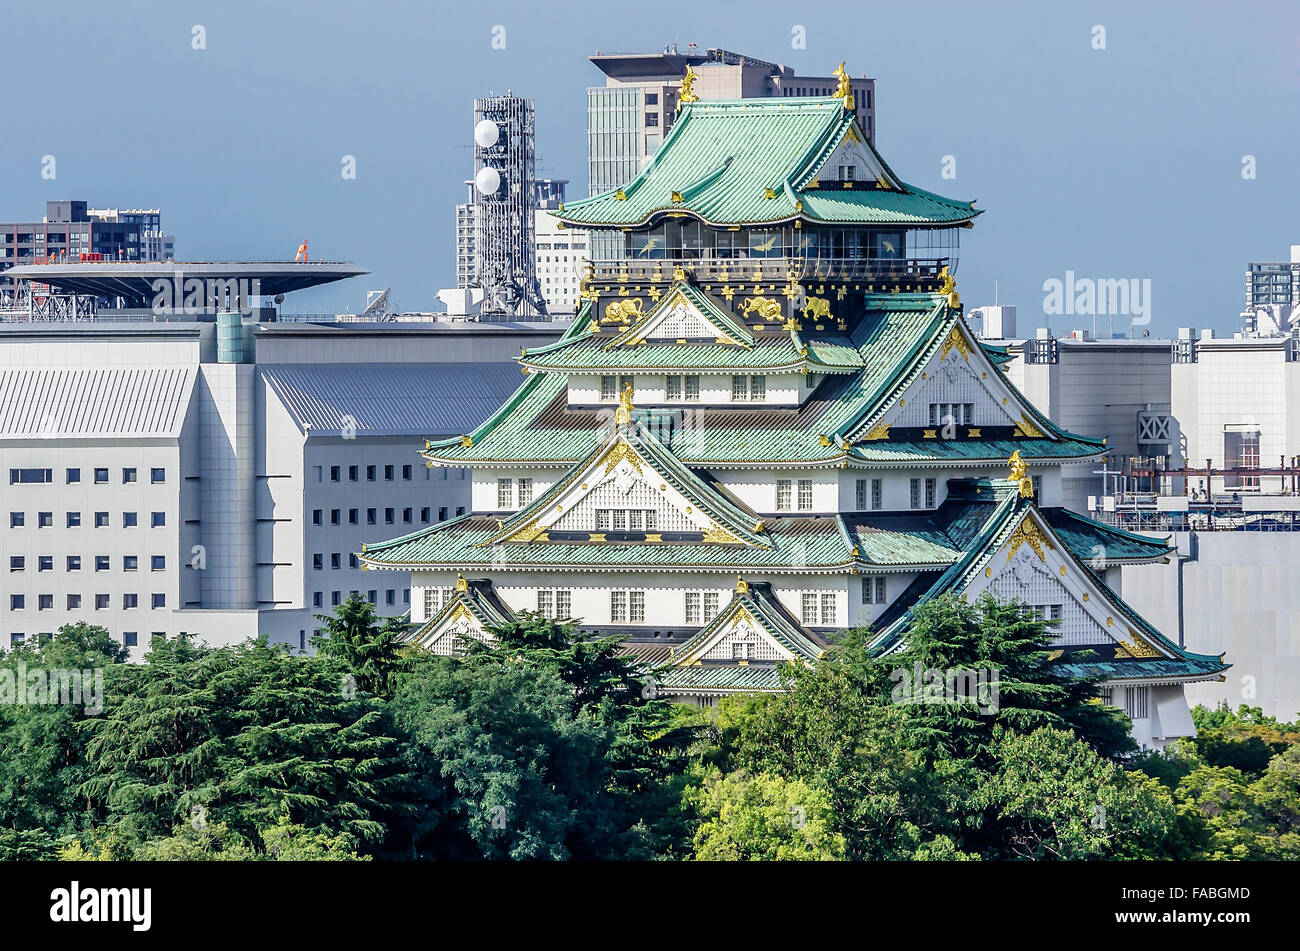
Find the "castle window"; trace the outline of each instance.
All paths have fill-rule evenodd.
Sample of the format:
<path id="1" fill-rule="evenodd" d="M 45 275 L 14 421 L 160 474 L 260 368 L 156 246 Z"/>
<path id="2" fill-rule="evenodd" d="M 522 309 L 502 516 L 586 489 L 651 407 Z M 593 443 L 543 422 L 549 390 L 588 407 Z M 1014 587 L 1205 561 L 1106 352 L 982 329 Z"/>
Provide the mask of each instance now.
<path id="1" fill-rule="evenodd" d="M 884 604 L 886 600 L 886 580 L 884 576 L 866 576 L 861 579 L 861 595 L 863 604 Z"/>
<path id="2" fill-rule="evenodd" d="M 818 612 L 818 599 L 816 594 L 808 593 L 801 594 L 801 622 L 805 624 L 816 624 Z"/>
<path id="3" fill-rule="evenodd" d="M 1125 687 L 1125 712 L 1132 720 L 1143 719 L 1149 717 L 1149 701 L 1150 687 L 1146 686 L 1139 687 Z"/>
<path id="4" fill-rule="evenodd" d="M 533 479 L 530 477 L 522 477 L 518 479 L 518 505 L 521 507 L 531 503 L 533 496 Z"/>
<path id="5" fill-rule="evenodd" d="M 825 593 L 820 596 L 821 608 L 821 624 L 826 625 L 832 625 L 837 623 L 836 618 L 836 596 L 832 593 Z"/>
<path id="6" fill-rule="evenodd" d="M 600 385 L 601 401 L 607 402 L 612 401 L 617 398 L 617 389 L 616 378 L 611 375 L 605 375 L 600 377 Z"/>
<path id="7" fill-rule="evenodd" d="M 513 489 L 513 480 L 510 478 L 499 478 L 497 481 L 497 509 L 508 509 L 512 507 Z"/>
<path id="8" fill-rule="evenodd" d="M 813 507 L 813 483 L 811 479 L 800 479 L 798 482 L 798 506 L 800 511 L 812 511 Z"/>
<path id="9" fill-rule="evenodd" d="M 776 483 L 776 511 L 791 511 L 791 499 L 792 481 L 787 479 L 779 479 Z"/>
<path id="10" fill-rule="evenodd" d="M 930 425 L 934 427 L 953 425 L 970 425 L 973 420 L 974 403 L 930 403 Z"/>

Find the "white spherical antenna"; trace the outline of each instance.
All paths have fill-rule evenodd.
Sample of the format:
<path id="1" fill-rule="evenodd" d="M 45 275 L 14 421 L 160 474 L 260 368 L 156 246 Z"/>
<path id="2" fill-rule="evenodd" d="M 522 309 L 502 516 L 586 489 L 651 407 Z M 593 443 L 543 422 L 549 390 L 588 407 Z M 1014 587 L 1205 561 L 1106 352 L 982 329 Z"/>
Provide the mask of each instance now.
<path id="1" fill-rule="evenodd" d="M 478 171 L 475 177 L 475 183 L 479 192 L 488 195 L 496 193 L 501 185 L 501 174 L 493 167 L 484 167 Z"/>
<path id="2" fill-rule="evenodd" d="M 474 138 L 478 147 L 487 148 L 496 144 L 499 138 L 499 128 L 496 123 L 488 119 L 484 119 L 475 125 Z"/>

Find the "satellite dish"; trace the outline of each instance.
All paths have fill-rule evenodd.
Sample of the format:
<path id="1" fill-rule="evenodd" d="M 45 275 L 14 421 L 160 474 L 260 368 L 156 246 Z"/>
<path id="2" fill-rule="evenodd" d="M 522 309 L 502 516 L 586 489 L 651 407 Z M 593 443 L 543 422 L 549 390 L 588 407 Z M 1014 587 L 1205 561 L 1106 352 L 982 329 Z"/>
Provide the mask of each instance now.
<path id="1" fill-rule="evenodd" d="M 479 192 L 488 195 L 496 193 L 499 189 L 501 184 L 501 174 L 493 167 L 484 167 L 478 171 L 475 177 L 475 183 Z"/>
<path id="2" fill-rule="evenodd" d="M 477 145 L 482 148 L 488 148 L 496 144 L 499 138 L 499 128 L 496 123 L 488 119 L 484 119 L 475 125 L 474 138 Z"/>

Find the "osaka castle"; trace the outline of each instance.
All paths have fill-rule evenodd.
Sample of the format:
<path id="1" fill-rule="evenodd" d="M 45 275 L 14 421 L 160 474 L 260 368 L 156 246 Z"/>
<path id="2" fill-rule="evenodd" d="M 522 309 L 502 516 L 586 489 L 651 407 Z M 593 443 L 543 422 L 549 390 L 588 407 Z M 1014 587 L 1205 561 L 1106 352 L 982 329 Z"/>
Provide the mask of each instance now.
<path id="1" fill-rule="evenodd" d="M 455 439 L 425 443 L 426 465 L 473 469 L 472 511 L 404 536 L 363 546 L 366 568 L 412 572 L 411 639 L 434 653 L 449 654 L 526 610 L 576 622 L 584 632 L 618 636 L 653 674 L 660 695 L 705 707 L 730 694 L 779 690 L 781 663 L 816 664 L 846 627 L 868 625 L 881 655 L 903 648 L 916 605 L 945 592 L 1019 600 L 1053 623 L 1056 660 L 1065 674 L 1103 677 L 1103 697 L 1130 713 L 1138 741 L 1153 748 L 1194 732 L 1182 685 L 1221 678 L 1223 657 L 1188 653 L 1137 614 L 1120 597 L 1121 568 L 1168 558 L 1166 542 L 1109 527 L 1060 506 L 1061 465 L 1102 458 L 1105 440 L 1065 432 L 1035 410 L 1004 374 L 1005 351 L 982 344 L 966 325 L 954 280 L 960 235 L 980 213 L 974 206 L 908 185 L 884 162 L 856 122 L 846 76 L 833 97 L 697 101 L 686 79 L 679 117 L 652 160 L 622 188 L 560 206 L 560 225 L 621 236 L 622 252 L 615 260 L 591 260 L 575 320 L 559 341 L 521 353 L 522 385 L 489 420 Z"/>

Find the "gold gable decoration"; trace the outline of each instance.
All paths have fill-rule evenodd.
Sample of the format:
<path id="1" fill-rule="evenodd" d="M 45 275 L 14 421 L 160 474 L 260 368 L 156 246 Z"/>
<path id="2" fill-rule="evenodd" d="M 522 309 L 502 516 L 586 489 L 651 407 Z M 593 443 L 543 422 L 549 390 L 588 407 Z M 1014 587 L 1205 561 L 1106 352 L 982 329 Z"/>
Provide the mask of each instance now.
<path id="1" fill-rule="evenodd" d="M 1130 628 L 1129 630 L 1130 640 L 1126 641 L 1120 638 L 1115 654 L 1115 658 L 1130 659 L 1139 659 L 1156 658 L 1162 656 L 1159 652 L 1152 647 L 1149 643 Z"/>
<path id="2" fill-rule="evenodd" d="M 1045 549 L 1055 550 L 1055 546 L 1049 538 L 1040 532 L 1036 522 L 1027 515 L 1015 529 L 1009 539 L 1009 549 L 1007 559 L 1008 563 L 1023 545 L 1028 544 L 1041 560 L 1045 562 Z"/>
<path id="3" fill-rule="evenodd" d="M 946 264 L 940 271 L 939 275 L 941 282 L 938 293 L 947 296 L 949 307 L 956 309 L 961 307 L 960 299 L 956 289 L 955 277 L 951 274 Z"/>
<path id="4" fill-rule="evenodd" d="M 1029 420 L 1027 414 L 1022 412 L 1019 422 L 1016 423 L 1014 430 L 1013 435 L 1017 437 L 1036 438 L 1043 438 L 1046 434 Z"/>
<path id="5" fill-rule="evenodd" d="M 455 585 L 455 592 L 466 592 L 468 589 L 468 584 L 463 575 L 458 574 L 458 575 Z"/>
<path id="6" fill-rule="evenodd" d="M 940 361 L 946 358 L 949 352 L 955 348 L 968 363 L 969 361 L 969 348 L 964 337 L 958 328 L 955 324 L 950 333 L 943 343 L 940 353 Z"/>
<path id="7" fill-rule="evenodd" d="M 634 393 L 631 382 L 625 384 L 619 398 L 619 405 L 615 412 L 615 425 L 621 428 L 629 426 L 631 422 L 631 413 L 634 408 L 632 401 Z M 629 448 L 626 443 L 619 443 L 626 453 Z M 614 466 L 608 465 L 606 469 L 607 473 Z"/>
<path id="8" fill-rule="evenodd" d="M 612 302 L 606 306 L 602 322 L 607 323 L 628 323 L 634 318 L 639 319 L 643 313 L 643 304 L 641 298 L 631 298 Z"/>
<path id="9" fill-rule="evenodd" d="M 860 441 L 864 442 L 871 441 L 888 440 L 891 426 L 882 422 L 878 424 L 861 437 Z"/>

